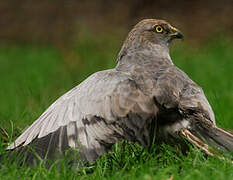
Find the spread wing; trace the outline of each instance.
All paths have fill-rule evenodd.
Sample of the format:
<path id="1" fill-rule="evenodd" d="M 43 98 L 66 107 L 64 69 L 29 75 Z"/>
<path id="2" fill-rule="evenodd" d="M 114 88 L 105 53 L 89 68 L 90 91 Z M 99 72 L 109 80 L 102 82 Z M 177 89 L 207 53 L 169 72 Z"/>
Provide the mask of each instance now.
<path id="1" fill-rule="evenodd" d="M 95 73 L 82 83 L 65 94 L 58 99 L 23 133 L 17 138 L 15 142 L 8 147 L 8 149 L 22 148 L 23 149 L 27 148 L 30 144 L 34 145 L 35 150 L 43 159 L 46 155 L 50 159 L 57 152 L 62 153 L 69 148 L 79 149 L 81 158 L 85 159 L 91 162 L 93 161 L 104 152 L 105 152 L 116 142 L 123 139 L 140 142 L 143 145 L 148 145 L 150 137 L 146 127 L 156 113 L 157 109 L 154 104 L 152 98 L 146 96 L 138 89 L 137 84 L 126 75 L 115 70 L 108 70 Z"/>

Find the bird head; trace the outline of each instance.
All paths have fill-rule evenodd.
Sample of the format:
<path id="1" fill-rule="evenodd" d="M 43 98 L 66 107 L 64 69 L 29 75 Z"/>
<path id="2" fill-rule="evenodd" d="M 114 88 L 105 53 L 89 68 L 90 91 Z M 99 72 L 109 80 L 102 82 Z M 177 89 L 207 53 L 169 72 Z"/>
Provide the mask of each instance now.
<path id="1" fill-rule="evenodd" d="M 167 22 L 163 20 L 151 19 L 147 19 L 140 21 L 132 30 L 129 34 L 129 38 L 131 39 L 138 38 L 142 40 L 139 42 L 143 43 L 143 40 L 149 42 L 153 43 L 158 44 L 169 46 L 170 42 L 174 39 L 183 39 L 183 34 L 176 28 Z"/>
<path id="2" fill-rule="evenodd" d="M 161 46 L 164 50 L 165 49 L 167 53 L 169 50 L 170 44 L 172 40 L 177 39 L 183 39 L 183 36 L 181 32 L 176 28 L 167 22 L 163 20 L 151 19 L 144 19 L 135 25 L 133 29 L 129 32 L 128 36 L 125 41 L 120 53 L 119 52 L 119 56 L 128 52 L 133 52 L 131 51 L 146 49 L 151 50 L 162 49 L 160 48 Z"/>

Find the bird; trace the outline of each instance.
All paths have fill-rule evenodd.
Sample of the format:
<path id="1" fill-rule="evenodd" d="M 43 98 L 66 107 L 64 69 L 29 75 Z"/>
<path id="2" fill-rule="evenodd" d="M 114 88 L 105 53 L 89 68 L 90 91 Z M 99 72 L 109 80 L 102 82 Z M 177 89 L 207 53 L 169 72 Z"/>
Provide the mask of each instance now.
<path id="1" fill-rule="evenodd" d="M 205 153 L 209 155 L 215 155 L 211 147 L 221 150 L 233 151 L 233 136 L 216 125 L 214 113 L 201 87 L 191 80 L 187 74 L 174 65 L 169 53 L 171 42 L 175 39 L 183 39 L 183 35 L 180 30 L 173 26 L 165 20 L 153 19 L 144 19 L 137 23 L 129 33 L 122 46 L 117 58 L 117 62 L 115 68 L 97 72 L 91 75 L 85 80 L 59 98 L 30 126 L 12 143 L 7 147 L 6 151 L 17 151 L 21 156 L 25 155 L 24 162 L 27 164 L 33 164 L 39 159 L 58 160 L 65 156 L 66 151 L 76 156 L 78 160 L 93 163 L 101 156 L 108 153 L 113 145 L 118 142 L 124 140 L 131 142 L 137 142 L 143 147 L 148 148 L 154 143 L 158 143 L 162 142 L 170 144 L 175 144 L 179 143 L 183 146 L 187 141 L 201 149 Z"/>

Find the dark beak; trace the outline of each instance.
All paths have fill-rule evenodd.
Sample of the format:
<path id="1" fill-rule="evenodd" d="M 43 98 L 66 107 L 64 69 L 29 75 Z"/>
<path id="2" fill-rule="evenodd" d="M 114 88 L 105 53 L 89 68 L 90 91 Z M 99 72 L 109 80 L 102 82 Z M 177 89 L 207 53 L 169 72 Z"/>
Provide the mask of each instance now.
<path id="1" fill-rule="evenodd" d="M 184 38 L 183 34 L 179 31 L 175 33 L 172 35 L 173 37 L 179 39 L 183 39 Z"/>
<path id="2" fill-rule="evenodd" d="M 171 26 L 169 30 L 170 34 L 169 32 L 169 37 L 170 35 L 171 39 L 175 39 L 175 38 L 179 39 L 183 39 L 184 37 L 182 33 L 181 34 L 181 30 L 180 32 L 177 28 Z"/>

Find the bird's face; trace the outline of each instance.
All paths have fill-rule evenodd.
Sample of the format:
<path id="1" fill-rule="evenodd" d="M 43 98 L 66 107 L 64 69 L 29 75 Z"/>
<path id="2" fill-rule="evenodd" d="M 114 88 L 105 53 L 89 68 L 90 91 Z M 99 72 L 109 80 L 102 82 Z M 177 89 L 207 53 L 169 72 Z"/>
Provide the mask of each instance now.
<path id="1" fill-rule="evenodd" d="M 169 47 L 170 43 L 173 39 L 183 39 L 183 36 L 181 32 L 176 28 L 171 25 L 167 22 L 163 20 L 148 19 L 140 22 L 135 26 L 137 30 L 138 30 L 137 35 L 143 39 L 152 43 L 157 44 L 164 45 Z"/>

